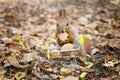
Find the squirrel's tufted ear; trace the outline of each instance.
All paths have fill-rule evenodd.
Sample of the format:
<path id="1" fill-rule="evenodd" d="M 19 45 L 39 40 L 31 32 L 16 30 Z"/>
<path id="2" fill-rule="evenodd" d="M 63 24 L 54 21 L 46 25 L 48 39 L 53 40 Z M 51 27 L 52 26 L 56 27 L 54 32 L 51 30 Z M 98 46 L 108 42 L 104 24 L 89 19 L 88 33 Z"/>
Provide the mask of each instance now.
<path id="1" fill-rule="evenodd" d="M 59 17 L 63 18 L 66 17 L 66 10 L 64 9 L 60 9 L 59 12 Z"/>

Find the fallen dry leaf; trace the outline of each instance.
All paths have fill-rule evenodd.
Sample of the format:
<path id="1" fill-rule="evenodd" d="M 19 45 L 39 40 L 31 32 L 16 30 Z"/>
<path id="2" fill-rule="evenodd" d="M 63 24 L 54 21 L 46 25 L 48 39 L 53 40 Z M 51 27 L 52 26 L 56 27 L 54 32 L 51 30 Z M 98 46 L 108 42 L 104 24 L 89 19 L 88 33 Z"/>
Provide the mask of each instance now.
<path id="1" fill-rule="evenodd" d="M 103 58 L 104 62 L 106 62 L 111 61 L 115 59 L 113 55 L 105 55 Z"/>
<path id="2" fill-rule="evenodd" d="M 120 44 L 120 39 L 113 38 L 115 39 L 110 40 L 108 44 L 110 47 L 120 48 L 120 45 L 117 44 Z"/>
<path id="3" fill-rule="evenodd" d="M 6 45 L 5 46 L 12 50 L 20 50 L 22 48 L 20 44 L 15 42 L 9 42 L 11 43 L 6 43 Z"/>
<path id="4" fill-rule="evenodd" d="M 23 54 L 23 57 L 22 62 L 28 62 L 36 60 L 37 55 L 34 53 L 26 53 L 28 54 Z"/>
<path id="5" fill-rule="evenodd" d="M 0 62 L 1 62 L 6 58 L 4 52 L 2 55 L 0 52 Z"/>
<path id="6" fill-rule="evenodd" d="M 14 75 L 16 74 L 16 79 L 20 80 L 19 77 L 23 77 L 20 79 L 31 80 L 44 80 L 48 79 L 53 80 L 76 80 L 80 79 L 80 75 L 86 80 L 112 80 L 108 77 L 110 77 L 115 80 L 120 80 L 120 75 L 119 73 L 120 69 L 119 65 L 120 63 L 119 59 L 120 59 L 120 22 L 120 0 L 94 0 L 96 1 L 90 0 L 0 0 L 0 79 L 5 80 L 13 80 L 15 79 Z M 78 31 L 79 34 L 88 35 L 92 35 L 88 39 L 92 39 L 92 43 L 91 47 L 92 49 L 91 56 L 87 56 L 85 61 L 76 51 L 76 55 L 73 53 L 79 45 L 75 44 L 71 46 L 67 44 L 58 48 L 55 36 L 55 32 L 56 28 L 59 8 L 61 9 L 66 9 L 68 22 L 64 24 L 70 23 L 67 28 L 72 27 L 78 29 L 74 32 Z M 50 54 L 50 58 L 55 57 L 58 59 L 53 59 L 47 60 L 46 52 L 49 47 L 49 52 L 56 51 Z M 80 48 L 84 50 L 85 47 L 86 54 L 88 50 L 85 46 L 89 47 L 88 41 L 85 41 L 87 39 L 84 39 L 84 44 L 86 44 Z M 69 36 L 64 33 L 58 36 L 62 40 L 66 40 Z M 72 63 L 75 55 L 77 63 L 75 64 Z M 50 44 L 48 48 L 45 44 L 47 41 L 49 45 Z M 68 49 L 72 52 L 71 54 L 67 53 Z M 81 43 L 83 44 L 83 39 L 81 39 Z M 26 67 L 28 62 L 29 66 L 30 67 Z M 92 65 L 87 63 L 92 62 Z M 60 73 L 64 75 L 66 76 L 61 76 Z M 70 60 L 66 60 L 67 57 Z M 82 71 L 84 73 L 81 75 Z M 87 71 L 87 76 L 85 75 Z M 55 7 L 57 6 L 60 8 Z M 69 49 L 75 49 L 74 50 Z M 63 27 L 65 26 L 60 26 Z"/>
<path id="7" fill-rule="evenodd" d="M 105 62 L 103 65 L 106 67 L 115 67 L 113 66 L 120 63 L 120 61 L 116 60 L 111 60 L 113 61 Z"/>
<path id="8" fill-rule="evenodd" d="M 26 72 L 21 72 L 21 74 L 16 73 L 14 77 L 18 80 L 20 80 L 26 77 Z M 18 77 L 18 75 L 19 75 L 19 76 Z"/>
<path id="9" fill-rule="evenodd" d="M 80 80 L 76 77 L 72 76 L 68 76 L 62 79 L 60 80 Z"/>
<path id="10" fill-rule="evenodd" d="M 10 56 L 8 57 L 7 58 L 8 62 L 13 66 L 17 68 L 23 68 L 23 69 L 28 67 L 29 65 L 28 64 L 24 65 L 20 65 L 15 56 Z"/>
<path id="11" fill-rule="evenodd" d="M 41 64 L 37 62 L 34 66 L 32 72 L 32 74 L 37 76 L 37 77 L 41 79 L 42 77 L 42 70 L 41 72 L 40 68 L 39 64 Z"/>
<path id="12" fill-rule="evenodd" d="M 5 67 L 0 66 L 0 75 L 4 75 L 6 72 L 7 71 L 3 68 Z"/>
<path id="13" fill-rule="evenodd" d="M 72 68 L 73 69 L 69 68 L 61 68 L 60 71 L 60 75 L 65 76 L 69 75 L 73 75 L 75 70 Z"/>
<path id="14" fill-rule="evenodd" d="M 108 77 L 104 78 L 100 78 L 100 80 L 112 80 L 112 78 L 111 77 Z"/>

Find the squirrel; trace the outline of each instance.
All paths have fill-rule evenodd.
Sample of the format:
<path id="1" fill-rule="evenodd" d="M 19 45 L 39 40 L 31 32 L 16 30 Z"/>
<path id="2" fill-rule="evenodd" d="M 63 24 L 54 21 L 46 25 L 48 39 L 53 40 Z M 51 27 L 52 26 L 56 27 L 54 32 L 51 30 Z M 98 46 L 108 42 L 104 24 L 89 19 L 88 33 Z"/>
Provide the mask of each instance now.
<path id="1" fill-rule="evenodd" d="M 67 16 L 66 10 L 65 9 L 61 9 L 60 11 L 59 9 L 59 14 L 57 19 L 56 34 L 56 38 L 57 42 L 60 47 L 64 46 L 66 44 L 73 44 L 75 46 L 79 44 L 78 38 L 78 34 L 79 34 L 76 28 L 70 25 L 69 20 Z M 91 42 L 88 38 L 84 37 L 83 36 L 84 42 L 84 43 L 82 47 L 78 52 L 80 52 L 77 54 L 82 55 L 84 56 L 90 52 Z"/>

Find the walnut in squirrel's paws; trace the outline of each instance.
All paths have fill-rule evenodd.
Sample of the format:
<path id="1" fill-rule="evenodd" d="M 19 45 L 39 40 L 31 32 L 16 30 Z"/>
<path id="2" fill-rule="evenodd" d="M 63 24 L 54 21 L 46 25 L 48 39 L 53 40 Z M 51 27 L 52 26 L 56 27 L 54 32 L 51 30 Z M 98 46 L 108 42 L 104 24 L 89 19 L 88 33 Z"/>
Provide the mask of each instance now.
<path id="1" fill-rule="evenodd" d="M 66 33 L 60 33 L 62 34 L 58 34 L 60 35 L 58 36 L 61 41 L 66 41 L 68 38 L 68 34 Z"/>

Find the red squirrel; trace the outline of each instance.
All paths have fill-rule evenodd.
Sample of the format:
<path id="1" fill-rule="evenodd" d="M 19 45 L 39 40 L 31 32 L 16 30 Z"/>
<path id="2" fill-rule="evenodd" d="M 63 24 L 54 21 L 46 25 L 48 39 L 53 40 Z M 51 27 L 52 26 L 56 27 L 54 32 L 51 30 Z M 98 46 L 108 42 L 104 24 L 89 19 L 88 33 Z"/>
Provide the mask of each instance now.
<path id="1" fill-rule="evenodd" d="M 65 9 L 61 9 L 60 11 L 59 9 L 59 14 L 57 19 L 56 34 L 56 39 L 59 46 L 62 47 L 66 45 L 64 44 L 71 44 L 75 46 L 79 44 L 78 37 L 78 32 L 76 28 L 70 25 L 66 12 L 66 10 Z M 81 47 L 80 50 L 78 52 L 79 55 L 82 56 L 80 55 L 86 56 L 86 54 L 88 54 L 90 52 L 91 42 L 88 38 L 84 37 L 83 36 L 84 42 L 84 44 L 79 46 Z"/>

